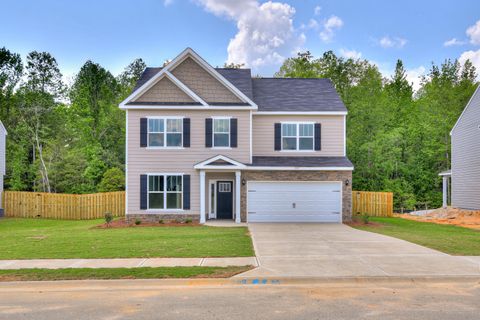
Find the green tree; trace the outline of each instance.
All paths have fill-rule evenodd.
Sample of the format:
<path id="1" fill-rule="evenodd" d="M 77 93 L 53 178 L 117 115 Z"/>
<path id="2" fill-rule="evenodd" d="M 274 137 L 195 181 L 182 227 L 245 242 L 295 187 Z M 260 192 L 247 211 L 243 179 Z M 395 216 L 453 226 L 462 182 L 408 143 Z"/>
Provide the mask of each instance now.
<path id="1" fill-rule="evenodd" d="M 105 172 L 101 181 L 98 186 L 98 191 L 102 192 L 119 191 L 125 190 L 125 174 L 120 168 L 114 167 L 109 169 Z"/>

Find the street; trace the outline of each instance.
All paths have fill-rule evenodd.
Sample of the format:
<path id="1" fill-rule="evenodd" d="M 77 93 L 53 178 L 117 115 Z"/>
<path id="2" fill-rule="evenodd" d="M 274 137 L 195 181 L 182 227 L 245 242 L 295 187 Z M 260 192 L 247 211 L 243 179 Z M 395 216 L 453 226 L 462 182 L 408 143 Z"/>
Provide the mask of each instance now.
<path id="1" fill-rule="evenodd" d="M 189 285 L 167 285 L 160 280 L 120 280 L 118 281 L 80 281 L 5 283 L 0 283 L 0 319 L 46 319 L 50 320 L 63 319 L 230 319 L 407 319 L 478 319 L 480 312 L 480 284 L 478 280 L 451 282 L 453 281 L 414 283 L 410 281 L 362 282 L 328 282 L 309 285 L 245 285 L 231 284 L 213 285 L 209 283 L 194 282 Z"/>

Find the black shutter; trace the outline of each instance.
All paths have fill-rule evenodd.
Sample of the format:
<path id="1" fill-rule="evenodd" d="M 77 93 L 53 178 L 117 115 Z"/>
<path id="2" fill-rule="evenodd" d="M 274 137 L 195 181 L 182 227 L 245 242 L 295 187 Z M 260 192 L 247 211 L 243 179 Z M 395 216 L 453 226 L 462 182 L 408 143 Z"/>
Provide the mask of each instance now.
<path id="1" fill-rule="evenodd" d="M 190 175 L 184 175 L 183 178 L 183 209 L 186 210 L 190 210 Z"/>
<path id="2" fill-rule="evenodd" d="M 238 132 L 237 125 L 238 122 L 236 118 L 231 118 L 230 121 L 230 147 L 235 148 L 237 148 L 238 135 L 237 130 Z"/>
<path id="3" fill-rule="evenodd" d="M 281 150 L 281 123 L 275 123 L 274 126 L 274 150 L 278 151 Z"/>
<path id="4" fill-rule="evenodd" d="M 146 210 L 147 208 L 148 187 L 148 176 L 146 175 L 140 175 L 140 209 L 142 210 Z"/>
<path id="5" fill-rule="evenodd" d="M 190 118 L 184 118 L 183 121 L 183 147 L 190 147 Z"/>
<path id="6" fill-rule="evenodd" d="M 146 118 L 141 118 L 140 121 L 140 147 L 147 147 L 147 143 L 148 127 L 148 119 Z"/>
<path id="7" fill-rule="evenodd" d="M 206 119 L 205 120 L 205 145 L 207 148 L 211 148 L 212 146 L 212 133 L 213 119 L 209 118 L 208 118 Z"/>
<path id="8" fill-rule="evenodd" d="M 314 128 L 314 149 L 318 151 L 321 150 L 321 124 L 319 123 L 315 123 Z"/>

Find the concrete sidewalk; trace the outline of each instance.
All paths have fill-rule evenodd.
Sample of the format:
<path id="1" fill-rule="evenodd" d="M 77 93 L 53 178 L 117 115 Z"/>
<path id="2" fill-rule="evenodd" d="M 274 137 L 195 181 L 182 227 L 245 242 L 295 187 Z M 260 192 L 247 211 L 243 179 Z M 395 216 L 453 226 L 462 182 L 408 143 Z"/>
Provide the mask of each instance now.
<path id="1" fill-rule="evenodd" d="M 179 267 L 198 266 L 213 267 L 242 266 L 251 265 L 256 267 L 258 264 L 255 257 L 231 257 L 229 258 L 128 258 L 106 259 L 45 259 L 23 260 L 0 260 L 0 269 L 24 269 L 41 268 L 50 269 L 73 268 L 127 268 L 150 267 Z"/>

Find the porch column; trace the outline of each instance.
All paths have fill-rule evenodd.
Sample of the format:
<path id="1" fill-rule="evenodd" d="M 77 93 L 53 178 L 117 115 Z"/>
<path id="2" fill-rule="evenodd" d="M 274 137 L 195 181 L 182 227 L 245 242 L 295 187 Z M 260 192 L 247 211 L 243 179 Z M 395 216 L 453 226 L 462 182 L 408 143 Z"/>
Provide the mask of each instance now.
<path id="1" fill-rule="evenodd" d="M 241 220 L 241 215 L 240 211 L 241 205 L 241 198 L 240 193 L 241 195 L 241 171 L 235 171 L 235 178 L 236 176 L 235 183 L 235 222 L 240 224 Z"/>
<path id="2" fill-rule="evenodd" d="M 444 208 L 448 206 L 448 176 L 443 176 L 443 206 Z"/>
<path id="3" fill-rule="evenodd" d="M 204 170 L 200 170 L 200 223 L 203 224 L 206 222 L 205 207 L 205 172 Z"/>

